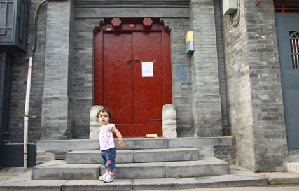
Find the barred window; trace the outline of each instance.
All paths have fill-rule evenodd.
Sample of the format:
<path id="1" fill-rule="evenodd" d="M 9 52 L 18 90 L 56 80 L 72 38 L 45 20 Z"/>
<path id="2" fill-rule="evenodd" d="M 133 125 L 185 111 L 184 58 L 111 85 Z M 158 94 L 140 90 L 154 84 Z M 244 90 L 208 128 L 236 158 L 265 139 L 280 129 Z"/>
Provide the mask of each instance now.
<path id="1" fill-rule="evenodd" d="M 290 35 L 291 49 L 291 57 L 292 61 L 293 69 L 298 69 L 299 65 L 299 32 L 294 31 L 290 31 Z"/>
<path id="2" fill-rule="evenodd" d="M 273 0 L 273 3 L 275 7 L 275 12 L 278 13 L 299 13 L 299 1 L 297 0 Z"/>

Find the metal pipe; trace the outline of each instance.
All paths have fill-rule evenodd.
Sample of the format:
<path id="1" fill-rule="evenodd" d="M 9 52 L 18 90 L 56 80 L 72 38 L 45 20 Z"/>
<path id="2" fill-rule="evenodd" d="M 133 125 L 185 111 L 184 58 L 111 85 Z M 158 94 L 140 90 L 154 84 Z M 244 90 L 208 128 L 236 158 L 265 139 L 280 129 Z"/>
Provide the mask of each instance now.
<path id="1" fill-rule="evenodd" d="M 29 107 L 30 95 L 31 85 L 32 67 L 32 54 L 29 58 L 28 72 L 27 79 L 27 87 L 26 91 L 25 106 L 24 123 L 24 168 L 27 168 L 27 161 L 28 156 L 27 155 L 28 151 L 27 147 L 28 141 L 28 130 L 29 112 Z"/>
<path id="2" fill-rule="evenodd" d="M 28 72 L 27 77 L 27 85 L 26 92 L 25 105 L 24 124 L 24 168 L 27 168 L 28 166 L 28 134 L 29 114 L 29 105 L 31 86 L 32 66 L 32 62 L 34 54 L 36 50 L 36 29 L 38 14 L 40 9 L 43 4 L 47 2 L 47 0 L 42 0 L 37 7 L 35 11 L 33 25 L 33 41 L 32 43 L 31 54 L 29 58 Z"/>

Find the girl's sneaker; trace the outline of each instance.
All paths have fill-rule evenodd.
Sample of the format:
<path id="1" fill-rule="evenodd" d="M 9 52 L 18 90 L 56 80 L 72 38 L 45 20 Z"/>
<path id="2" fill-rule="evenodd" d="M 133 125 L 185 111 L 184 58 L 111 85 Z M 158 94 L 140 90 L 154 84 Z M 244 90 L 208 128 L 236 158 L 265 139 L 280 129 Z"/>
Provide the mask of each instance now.
<path id="1" fill-rule="evenodd" d="M 109 174 L 105 173 L 101 176 L 99 176 L 99 180 L 102 181 L 106 180 L 105 179 L 108 175 Z"/>
<path id="2" fill-rule="evenodd" d="M 107 175 L 104 180 L 104 183 L 110 183 L 115 181 L 115 176 L 113 176 Z"/>

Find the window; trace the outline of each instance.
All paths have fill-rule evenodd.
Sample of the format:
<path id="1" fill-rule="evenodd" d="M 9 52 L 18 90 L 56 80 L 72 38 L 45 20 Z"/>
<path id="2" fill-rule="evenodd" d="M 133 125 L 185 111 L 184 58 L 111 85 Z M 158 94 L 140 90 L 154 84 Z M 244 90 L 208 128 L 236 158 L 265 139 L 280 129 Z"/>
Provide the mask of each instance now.
<path id="1" fill-rule="evenodd" d="M 298 69 L 299 67 L 299 32 L 293 31 L 291 31 L 290 34 L 291 51 L 291 57 L 292 61 L 293 69 Z"/>
<path id="2" fill-rule="evenodd" d="M 298 15 L 299 11 L 299 1 L 297 0 L 273 0 L 274 5 L 275 9 L 275 12 L 278 13 L 297 13 Z"/>

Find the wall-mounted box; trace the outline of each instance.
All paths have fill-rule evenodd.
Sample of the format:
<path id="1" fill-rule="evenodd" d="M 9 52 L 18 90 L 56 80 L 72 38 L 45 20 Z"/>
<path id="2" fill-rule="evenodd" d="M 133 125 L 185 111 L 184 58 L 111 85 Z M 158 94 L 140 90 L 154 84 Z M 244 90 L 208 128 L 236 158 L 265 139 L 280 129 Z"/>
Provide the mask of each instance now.
<path id="1" fill-rule="evenodd" d="M 192 55 L 194 51 L 193 36 L 193 31 L 188 31 L 186 34 L 186 54 Z"/>
<path id="2" fill-rule="evenodd" d="M 15 47 L 20 49 L 24 51 L 26 51 L 27 47 L 27 42 L 28 26 L 29 16 L 30 0 L 1 0 L 0 3 L 0 46 L 4 46 Z"/>
<path id="3" fill-rule="evenodd" d="M 238 0 L 223 0 L 223 15 L 227 15 L 234 14 L 238 9 Z"/>

